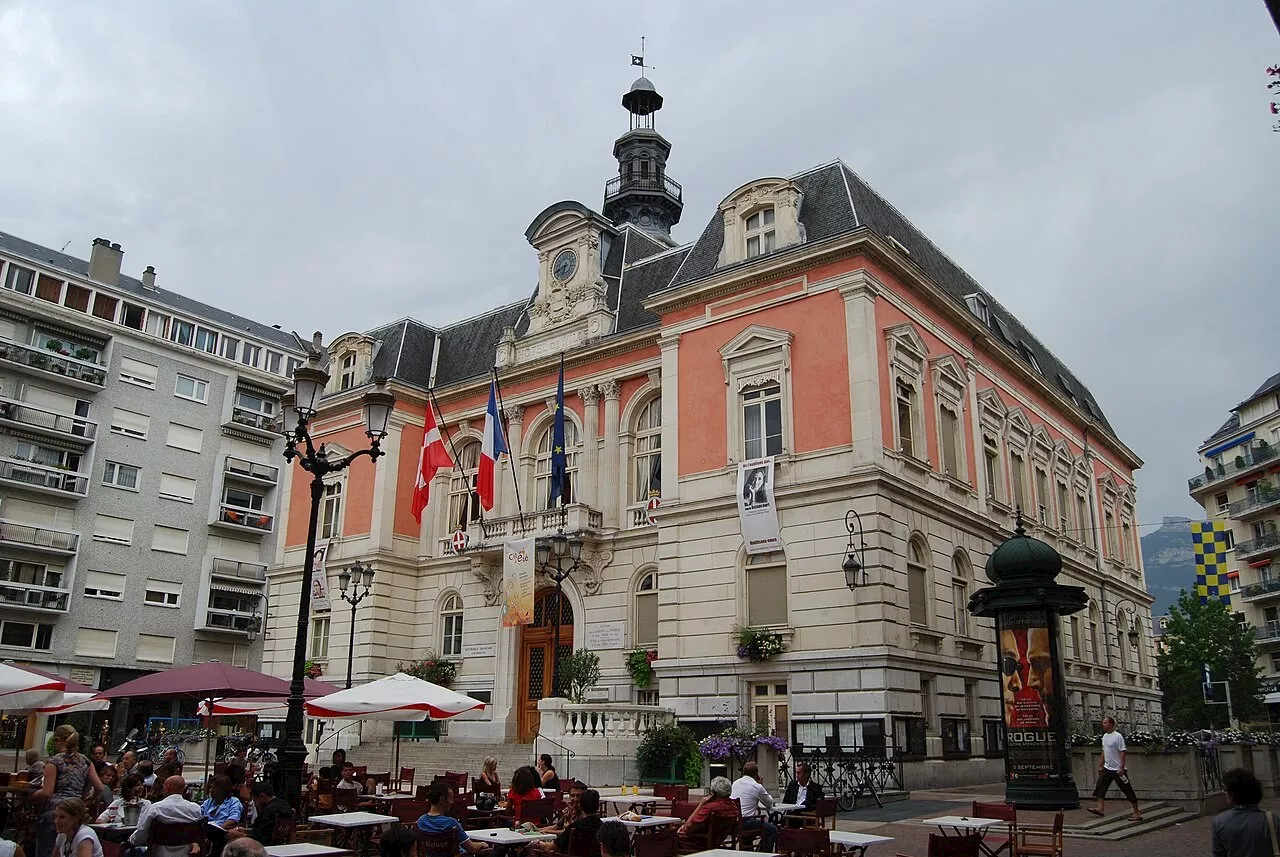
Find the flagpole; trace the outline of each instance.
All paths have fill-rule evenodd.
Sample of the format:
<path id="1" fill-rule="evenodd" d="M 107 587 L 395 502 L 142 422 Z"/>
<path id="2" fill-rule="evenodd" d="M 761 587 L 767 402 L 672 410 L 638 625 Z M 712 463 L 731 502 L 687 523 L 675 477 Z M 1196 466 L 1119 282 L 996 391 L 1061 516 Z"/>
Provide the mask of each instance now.
<path id="1" fill-rule="evenodd" d="M 453 452 L 455 467 L 463 471 L 463 477 L 466 478 L 463 462 L 458 450 L 443 418 L 443 411 L 433 390 L 429 388 L 428 393 L 429 398 L 428 407 L 434 407 L 438 418 L 437 425 Z M 479 516 L 483 532 L 484 510 L 482 504 L 479 508 Z M 468 508 L 471 500 L 471 491 L 468 491 Z M 465 520 L 459 525 L 465 528 Z M 469 515 L 469 507 L 466 514 Z"/>
<path id="2" fill-rule="evenodd" d="M 512 473 L 520 527 L 520 532 L 524 533 L 523 511 L 521 502 L 518 478 L 514 461 L 515 451 L 508 448 L 509 465 Z M 505 411 L 505 407 L 503 403 L 501 389 L 496 366 L 492 370 L 492 374 L 499 407 L 499 424 L 497 428 L 502 431 L 501 418 Z"/>

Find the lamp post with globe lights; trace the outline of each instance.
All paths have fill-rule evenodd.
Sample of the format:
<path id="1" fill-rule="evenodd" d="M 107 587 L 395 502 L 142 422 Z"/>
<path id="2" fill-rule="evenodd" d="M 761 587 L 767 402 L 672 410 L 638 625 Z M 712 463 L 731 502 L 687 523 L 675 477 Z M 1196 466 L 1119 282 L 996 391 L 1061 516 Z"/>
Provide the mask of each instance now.
<path id="1" fill-rule="evenodd" d="M 323 444 L 315 445 L 309 431 L 310 424 L 317 414 L 321 399 L 330 377 L 314 354 L 308 364 L 293 371 L 294 393 L 282 402 L 285 420 L 286 462 L 297 461 L 310 476 L 310 503 L 306 549 L 302 576 L 291 680 L 283 742 L 279 754 L 280 763 L 277 769 L 276 792 L 298 810 L 300 806 L 303 774 L 307 751 L 303 736 L 305 718 L 304 701 L 304 674 L 319 514 L 325 487 L 325 477 L 345 469 L 363 455 L 374 461 L 385 453 L 380 446 L 387 433 L 396 398 L 385 389 L 385 379 L 375 379 L 375 386 L 362 396 L 366 434 L 370 441 L 370 447 L 335 459 L 328 455 Z"/>
<path id="2" fill-rule="evenodd" d="M 351 625 L 349 639 L 346 682 L 344 687 L 348 688 L 352 687 L 355 627 L 357 607 L 370 594 L 374 575 L 374 569 L 357 561 L 351 568 L 345 569 L 338 575 L 340 598 L 351 606 Z M 348 596 L 348 589 L 354 579 L 356 585 Z M 363 593 L 359 590 L 363 584 Z"/>
<path id="3" fill-rule="evenodd" d="M 583 544 L 578 536 L 567 536 L 561 531 L 554 535 L 538 541 L 535 547 L 535 556 L 537 564 L 556 582 L 556 597 L 553 618 L 553 691 L 557 696 L 561 694 L 560 671 L 560 631 L 563 593 L 562 582 L 579 566 Z M 567 569 L 563 565 L 566 554 L 572 562 Z M 554 566 L 550 563 L 554 558 Z"/>

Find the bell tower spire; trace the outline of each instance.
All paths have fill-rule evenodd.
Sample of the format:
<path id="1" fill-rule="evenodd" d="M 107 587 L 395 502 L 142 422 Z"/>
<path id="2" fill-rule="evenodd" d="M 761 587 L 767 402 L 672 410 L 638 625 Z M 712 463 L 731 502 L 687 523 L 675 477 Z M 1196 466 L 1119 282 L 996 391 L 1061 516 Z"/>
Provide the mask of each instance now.
<path id="1" fill-rule="evenodd" d="M 666 174 L 666 162 L 671 150 L 671 144 L 655 130 L 654 115 L 662 107 L 663 99 L 651 81 L 643 75 L 648 69 L 644 60 L 642 46 L 642 56 L 632 55 L 632 65 L 641 66 L 642 73 L 622 98 L 622 105 L 629 113 L 629 130 L 615 141 L 613 153 L 619 164 L 619 175 L 606 183 L 602 213 L 616 225 L 630 223 L 665 243 L 672 243 L 669 230 L 679 221 L 683 207 L 681 186 Z"/>

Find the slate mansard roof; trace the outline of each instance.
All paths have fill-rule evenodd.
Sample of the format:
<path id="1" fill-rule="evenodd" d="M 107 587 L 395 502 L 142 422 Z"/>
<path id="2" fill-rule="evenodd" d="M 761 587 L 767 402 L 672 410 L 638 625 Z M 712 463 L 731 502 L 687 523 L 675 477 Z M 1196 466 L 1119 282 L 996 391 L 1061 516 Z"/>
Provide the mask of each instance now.
<path id="1" fill-rule="evenodd" d="M 1112 430 L 1092 394 L 1078 378 L 1015 317 L 850 168 L 838 161 L 789 177 L 803 192 L 799 213 L 806 244 L 865 229 L 906 249 L 906 257 L 962 307 L 967 307 L 966 297 L 977 294 L 985 301 L 991 338 L 1001 341 L 1049 383 L 1072 398 L 1108 431 Z M 658 318 L 643 308 L 646 299 L 657 292 L 684 285 L 716 273 L 723 237 L 723 220 L 717 211 L 695 242 L 671 249 L 627 223 L 619 227 L 608 248 L 603 267 L 608 306 L 617 314 L 615 336 L 658 324 Z M 496 348 L 504 327 L 514 327 L 521 338 L 528 328 L 527 310 L 537 290 L 528 298 L 444 328 L 422 328 L 409 336 L 424 338 L 417 352 L 425 355 L 427 337 L 441 338 L 434 384 L 441 387 L 490 373 Z M 424 387 L 426 371 L 401 358 L 396 376 Z M 402 325 L 398 323 L 373 333 L 387 336 L 382 354 L 386 354 Z M 793 245 L 774 251 L 781 256 L 804 245 Z M 753 264 L 757 258 L 736 265 Z"/>
<path id="2" fill-rule="evenodd" d="M 1241 428 L 1241 424 L 1239 412 L 1244 406 L 1268 394 L 1280 392 L 1280 372 L 1268 378 L 1257 390 L 1235 408 L 1229 418 L 1209 437 L 1202 443 L 1201 448 L 1206 447 L 1233 434 Z"/>
<path id="3" fill-rule="evenodd" d="M 169 309 L 179 314 L 205 320 L 223 327 L 230 331 L 242 331 L 294 353 L 300 353 L 299 345 L 291 333 L 235 314 L 184 296 L 163 287 L 148 289 L 138 280 L 121 273 L 115 289 L 142 302 L 149 302 Z M 5 233 L 0 232 L 0 250 L 22 257 L 35 263 L 44 263 L 79 276 L 89 283 L 89 262 Z"/>

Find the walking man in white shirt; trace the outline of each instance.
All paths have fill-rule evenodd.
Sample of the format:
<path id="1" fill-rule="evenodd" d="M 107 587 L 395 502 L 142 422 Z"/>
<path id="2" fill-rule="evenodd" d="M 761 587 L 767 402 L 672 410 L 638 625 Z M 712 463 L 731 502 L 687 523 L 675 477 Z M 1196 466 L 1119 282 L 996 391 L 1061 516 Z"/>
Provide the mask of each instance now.
<path id="1" fill-rule="evenodd" d="M 739 801 L 742 818 L 741 828 L 744 833 L 759 831 L 762 837 L 761 850 L 767 852 L 773 852 L 778 830 L 769 820 L 767 815 L 773 806 L 773 798 L 761 784 L 758 766 L 755 762 L 747 762 L 743 768 L 743 775 L 732 784 L 731 798 Z"/>
<path id="2" fill-rule="evenodd" d="M 1115 720 L 1106 716 L 1102 721 L 1104 732 L 1102 739 L 1102 753 L 1098 770 L 1098 777 L 1094 793 L 1097 807 L 1088 809 L 1090 813 L 1100 817 L 1105 814 L 1105 796 L 1111 783 L 1115 781 L 1132 806 L 1131 821 L 1142 822 L 1142 818 L 1136 796 L 1127 774 L 1126 765 L 1127 752 L 1123 736 L 1115 728 Z"/>
<path id="3" fill-rule="evenodd" d="M 185 799 L 184 795 L 187 785 L 183 776 L 175 775 L 166 779 L 163 784 L 164 798 L 152 804 L 144 810 L 140 816 L 137 827 L 128 842 L 139 849 L 139 853 L 148 845 L 151 826 L 153 822 L 178 823 L 200 821 L 204 818 L 200 805 Z M 191 846 L 156 846 L 161 857 L 189 857 Z"/>

